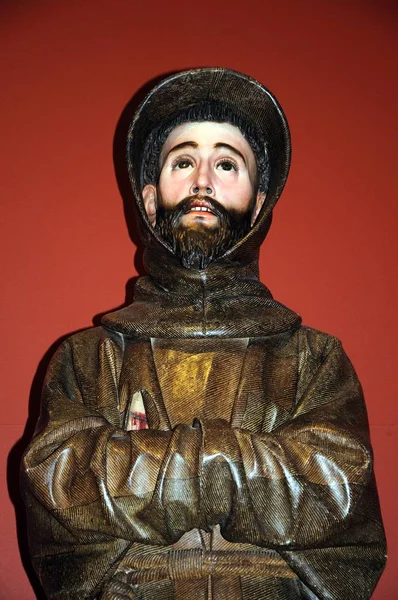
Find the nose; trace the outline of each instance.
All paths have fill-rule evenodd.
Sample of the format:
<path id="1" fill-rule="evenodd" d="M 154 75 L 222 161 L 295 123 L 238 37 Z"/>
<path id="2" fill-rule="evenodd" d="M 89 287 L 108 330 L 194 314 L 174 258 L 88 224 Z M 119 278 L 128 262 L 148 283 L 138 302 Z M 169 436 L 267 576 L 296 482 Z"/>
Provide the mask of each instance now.
<path id="1" fill-rule="evenodd" d="M 198 192 L 201 192 L 201 194 L 211 196 L 213 193 L 213 191 L 211 187 L 209 186 L 206 187 L 201 189 L 199 186 L 195 185 L 191 187 L 191 193 L 192 195 L 196 195 L 200 193 Z"/>
<path id="2" fill-rule="evenodd" d="M 202 165 L 195 174 L 193 182 L 191 186 L 190 191 L 191 195 L 197 195 L 197 194 L 210 196 L 214 196 L 214 186 L 211 180 L 211 175 L 209 170 L 207 166 Z"/>

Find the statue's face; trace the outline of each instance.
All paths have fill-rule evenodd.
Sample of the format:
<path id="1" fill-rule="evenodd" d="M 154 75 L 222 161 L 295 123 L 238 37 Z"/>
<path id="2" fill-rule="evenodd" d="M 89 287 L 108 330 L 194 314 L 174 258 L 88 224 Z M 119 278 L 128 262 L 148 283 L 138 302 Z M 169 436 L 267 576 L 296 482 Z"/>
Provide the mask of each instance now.
<path id="1" fill-rule="evenodd" d="M 160 175 L 158 185 L 146 185 L 142 191 L 146 210 L 152 225 L 156 225 L 156 211 L 159 206 L 167 210 L 172 209 L 186 198 L 194 196 L 204 196 L 217 201 L 225 210 L 243 214 L 251 211 L 252 225 L 264 201 L 265 194 L 256 193 L 257 171 L 255 156 L 250 146 L 237 127 L 227 123 L 203 122 L 190 122 L 178 126 L 170 133 L 165 142 L 160 157 Z M 211 207 L 204 198 L 193 203 L 188 212 L 182 216 L 180 226 L 189 229 L 203 229 L 216 227 L 218 217 L 211 211 Z"/>

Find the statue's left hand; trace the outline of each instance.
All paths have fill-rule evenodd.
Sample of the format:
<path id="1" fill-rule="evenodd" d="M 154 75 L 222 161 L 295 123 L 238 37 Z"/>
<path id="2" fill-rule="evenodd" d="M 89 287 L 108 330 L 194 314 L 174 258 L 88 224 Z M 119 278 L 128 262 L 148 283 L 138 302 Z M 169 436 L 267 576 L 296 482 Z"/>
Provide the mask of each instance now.
<path id="1" fill-rule="evenodd" d="M 102 593 L 99 598 L 99 600 L 134 600 L 136 596 L 131 585 L 126 581 L 126 575 L 122 573 L 116 573 L 105 587 Z"/>

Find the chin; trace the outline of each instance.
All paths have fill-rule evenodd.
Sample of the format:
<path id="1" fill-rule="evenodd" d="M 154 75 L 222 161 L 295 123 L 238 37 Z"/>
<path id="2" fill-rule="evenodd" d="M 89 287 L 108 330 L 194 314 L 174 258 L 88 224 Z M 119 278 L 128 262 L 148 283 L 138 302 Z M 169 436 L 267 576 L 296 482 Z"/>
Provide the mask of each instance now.
<path id="1" fill-rule="evenodd" d="M 181 220 L 180 227 L 187 229 L 194 229 L 198 230 L 203 229 L 214 229 L 218 228 L 219 224 L 219 219 L 214 215 L 210 218 L 206 216 L 202 216 L 196 215 L 195 216 L 185 215 Z"/>

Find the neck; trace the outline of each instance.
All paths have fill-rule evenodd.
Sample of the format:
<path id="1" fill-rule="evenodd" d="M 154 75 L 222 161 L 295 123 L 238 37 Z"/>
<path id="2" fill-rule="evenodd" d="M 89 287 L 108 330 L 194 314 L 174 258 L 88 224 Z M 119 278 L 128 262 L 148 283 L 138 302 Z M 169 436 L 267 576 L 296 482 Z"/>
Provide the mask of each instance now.
<path id="1" fill-rule="evenodd" d="M 104 325 L 119 332 L 142 339 L 157 338 L 203 338 L 211 337 L 234 338 L 263 336 L 290 330 L 298 326 L 300 322 L 298 315 L 274 301 L 270 292 L 258 279 L 258 262 L 256 258 L 250 262 L 237 262 L 225 257 L 216 261 L 205 270 L 186 269 L 166 249 L 162 252 L 146 249 L 144 260 L 149 276 L 139 278 L 136 284 L 134 303 L 115 313 L 105 316 L 102 321 Z"/>
<path id="2" fill-rule="evenodd" d="M 255 289 L 261 290 L 261 295 L 264 295 L 264 287 L 259 281 L 258 257 L 247 264 L 225 259 L 220 259 L 213 262 L 205 269 L 190 269 L 183 267 L 179 259 L 167 252 L 164 253 L 148 249 L 144 252 L 144 264 L 150 278 L 157 287 L 174 296 L 179 296 L 195 298 L 204 292 L 208 295 L 227 295 L 233 291 L 233 295 L 243 294 L 245 290 L 252 294 Z"/>

